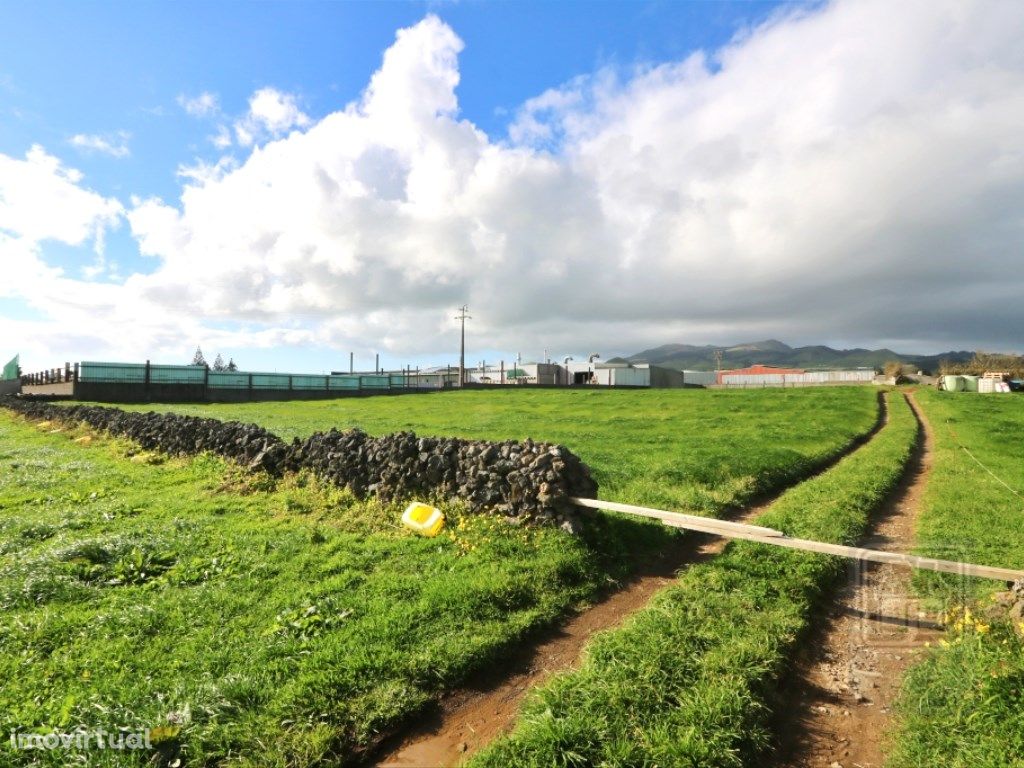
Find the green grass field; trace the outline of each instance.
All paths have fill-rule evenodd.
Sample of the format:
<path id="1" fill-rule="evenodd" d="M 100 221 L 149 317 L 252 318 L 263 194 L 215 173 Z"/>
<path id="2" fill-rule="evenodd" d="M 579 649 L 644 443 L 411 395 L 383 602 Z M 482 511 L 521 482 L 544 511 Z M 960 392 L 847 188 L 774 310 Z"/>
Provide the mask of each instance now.
<path id="1" fill-rule="evenodd" d="M 874 389 L 844 387 L 827 389 L 726 391 L 696 390 L 602 391 L 515 390 L 451 392 L 435 394 L 276 403 L 134 406 L 134 410 L 158 410 L 257 423 L 286 439 L 326 429 L 359 426 L 373 435 L 406 429 L 425 435 L 447 435 L 487 439 L 531 438 L 566 444 L 592 467 L 605 498 L 717 515 L 763 491 L 792 483 L 837 448 L 870 428 L 878 411 Z"/>
<path id="2" fill-rule="evenodd" d="M 917 533 L 917 551 L 930 556 L 1012 568 L 1024 568 L 1024 403 L 1024 398 L 1016 396 L 973 396 L 969 393 L 946 393 L 926 389 L 915 395 L 932 423 L 935 439 L 934 468 L 927 487 Z M 939 597 L 958 593 L 965 585 L 955 578 L 922 571 L 915 577 L 915 586 L 924 593 Z M 999 585 L 978 579 L 970 583 L 975 597 L 984 597 Z M 965 446 L 981 464 L 964 451 Z"/>
<path id="3" fill-rule="evenodd" d="M 243 473 L 211 457 L 136 463 L 125 443 L 99 438 L 87 446 L 73 442 L 76 432 L 52 434 L 0 411 L 0 708 L 3 728 L 46 732 L 88 727 L 158 728 L 168 750 L 181 747 L 189 765 L 241 764 L 299 766 L 349 758 L 430 700 L 573 606 L 592 599 L 676 534 L 657 525 L 599 514 L 579 540 L 555 529 L 519 529 L 488 518 L 462 515 L 456 503 L 447 505 L 450 535 L 431 541 L 410 536 L 396 526 L 400 507 L 363 503 L 305 476 L 276 481 Z M 204 408 L 203 413 L 259 421 L 286 435 L 357 423 L 376 433 L 412 427 L 421 432 L 562 440 L 581 453 L 605 483 L 604 494 L 640 500 L 686 499 L 711 514 L 804 475 L 872 426 L 876 408 L 873 390 L 838 389 L 779 393 L 519 393 L 473 394 Z M 65 765 L 66 753 L 13 753 L 5 744 L 0 758 L 8 764 Z M 91 765 L 139 763 L 109 752 L 90 755 Z"/>
<path id="4" fill-rule="evenodd" d="M 445 506 L 455 538 L 421 539 L 396 527 L 401 507 L 357 502 L 349 494 L 297 476 L 280 483 L 245 476 L 218 459 L 203 457 L 152 464 L 129 461 L 125 444 L 109 440 L 76 446 L 66 434 L 47 434 L 5 413 L 0 414 L 0 714 L 2 732 L 100 727 L 172 728 L 165 736 L 185 744 L 191 765 L 209 765 L 240 757 L 254 765 L 308 765 L 333 752 L 347 755 L 471 670 L 491 662 L 507 645 L 596 593 L 628 570 L 628 561 L 665 542 L 668 532 L 603 516 L 588 527 L 584 541 L 553 529 L 518 529 L 486 517 L 462 515 L 457 505 Z M 66 765 L 66 753 L 54 752 L 46 765 Z M 5 745 L 0 760 L 11 764 Z"/>
<path id="5" fill-rule="evenodd" d="M 601 634 L 590 644 L 582 668 L 555 677 L 529 697 L 514 733 L 499 740 L 470 763 L 478 768 L 562 766 L 672 766 L 680 768 L 732 768 L 760 764 L 771 741 L 768 719 L 774 684 L 807 629 L 813 606 L 847 569 L 842 559 L 735 541 L 716 559 L 683 572 L 677 584 L 659 593 L 648 607 L 631 617 L 623 627 Z M 874 439 L 828 471 L 788 491 L 755 522 L 801 537 L 850 544 L 866 531 L 869 515 L 898 481 L 914 445 L 918 425 L 901 394 L 890 395 L 890 421 Z"/>
<path id="6" fill-rule="evenodd" d="M 992 604 L 991 594 L 1004 586 L 987 580 L 963 581 L 922 572 L 913 581 L 924 596 L 954 605 L 965 602 L 976 618 L 965 621 L 962 611 L 952 617 L 948 641 L 931 649 L 923 662 L 911 669 L 903 688 L 890 762 L 892 768 L 915 768 L 940 765 L 952 768 L 1024 766 L 1024 626 L 1015 628 L 1006 617 L 1006 607 Z M 1024 568 L 1024 501 L 999 481 L 1024 494 L 1024 397 L 924 391 L 916 395 L 932 424 L 935 437 L 934 464 L 919 524 L 918 550 L 928 555 L 1012 568 Z M 995 477 L 970 457 L 962 447 L 966 447 Z"/>

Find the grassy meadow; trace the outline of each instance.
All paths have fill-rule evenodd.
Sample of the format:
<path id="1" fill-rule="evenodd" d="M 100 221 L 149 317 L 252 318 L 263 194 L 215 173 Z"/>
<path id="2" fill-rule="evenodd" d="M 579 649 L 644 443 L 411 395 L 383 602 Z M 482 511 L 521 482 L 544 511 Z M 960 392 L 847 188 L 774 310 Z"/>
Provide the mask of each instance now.
<path id="1" fill-rule="evenodd" d="M 131 461 L 129 445 L 95 436 L 88 446 L 73 443 L 76 433 L 49 434 L 0 412 L 0 680 L 0 726 L 4 730 L 72 731 L 78 727 L 161 727 L 169 751 L 181 745 L 191 765 L 212 765 L 234 760 L 255 765 L 309 765 L 333 753 L 349 756 L 383 730 L 473 669 L 492 662 L 503 648 L 625 574 L 630 558 L 650 553 L 670 535 L 656 526 L 630 525 L 609 516 L 595 520 L 581 541 L 554 529 L 517 529 L 487 517 L 463 515 L 457 504 L 444 504 L 451 534 L 433 540 L 415 537 L 396 526 L 401 507 L 360 501 L 301 475 L 277 484 L 249 476 L 215 458 Z M 66 752 L 40 753 L 44 765 L 66 765 Z M 0 765 L 16 759 L 2 743 Z"/>
<path id="2" fill-rule="evenodd" d="M 769 717 L 774 684 L 808 628 L 813 606 L 846 571 L 846 562 L 839 558 L 787 550 L 749 542 L 732 542 L 718 558 L 690 569 L 621 627 L 601 634 L 589 645 L 582 667 L 556 676 L 529 696 L 515 730 L 470 761 L 475 768 L 570 766 L 673 766 L 679 768 L 733 768 L 761 764 L 771 743 Z M 875 438 L 826 472 L 789 490 L 754 522 L 800 537 L 852 544 L 866 531 L 870 514 L 898 482 L 916 440 L 918 424 L 903 397 L 896 392 L 889 397 L 889 422 Z"/>
<path id="3" fill-rule="evenodd" d="M 889 765 L 894 768 L 942 765 L 950 768 L 1024 766 L 1024 624 L 1016 627 L 1006 616 L 1006 606 L 993 602 L 994 592 L 1006 587 L 988 580 L 966 580 L 924 572 L 916 574 L 914 583 L 923 595 L 957 607 L 948 615 L 947 640 L 931 649 L 922 662 L 911 669 L 904 683 Z M 999 481 L 1024 494 L 1024 397 L 919 391 L 917 397 L 933 427 L 935 439 L 933 471 L 926 491 L 918 533 L 918 549 L 922 554 L 1012 568 L 1024 568 L 1024 501 Z M 994 474 L 995 478 L 964 451 L 964 446 Z"/>
<path id="4" fill-rule="evenodd" d="M 515 528 L 488 517 L 465 515 L 456 501 L 441 500 L 450 524 L 439 539 L 419 539 L 397 526 L 401 506 L 361 502 L 304 474 L 273 481 L 208 456 L 176 460 L 138 453 L 127 443 L 73 429 L 53 433 L 0 410 L 0 678 L 0 724 L 6 733 L 105 727 L 152 728 L 164 755 L 195 765 L 303 766 L 351 762 L 368 745 L 473 671 L 495 663 L 508 648 L 618 581 L 679 533 L 616 515 L 597 515 L 578 539 L 554 528 Z M 834 389 L 767 393 L 550 393 L 483 393 L 178 409 L 263 423 L 284 436 L 356 424 L 376 433 L 411 428 L 423 433 L 565 441 L 591 463 L 609 496 L 645 501 L 690 500 L 690 508 L 716 514 L 756 493 L 794 482 L 873 426 L 877 408 L 873 389 Z M 67 752 L 16 752 L 0 746 L 0 765 L 66 765 Z M 90 765 L 137 765 L 139 758 L 108 751 L 88 754 Z"/>
<path id="5" fill-rule="evenodd" d="M 603 391 L 513 390 L 450 392 L 436 394 L 267 403 L 127 406 L 135 410 L 155 410 L 256 423 L 287 440 L 325 429 L 359 427 L 373 435 L 408 429 L 423 435 L 448 435 L 479 439 L 533 439 L 563 443 L 583 458 L 593 470 L 604 498 L 718 515 L 758 494 L 793 482 L 873 425 L 878 411 L 874 388 L 839 387 L 795 390 L 694 390 Z"/>

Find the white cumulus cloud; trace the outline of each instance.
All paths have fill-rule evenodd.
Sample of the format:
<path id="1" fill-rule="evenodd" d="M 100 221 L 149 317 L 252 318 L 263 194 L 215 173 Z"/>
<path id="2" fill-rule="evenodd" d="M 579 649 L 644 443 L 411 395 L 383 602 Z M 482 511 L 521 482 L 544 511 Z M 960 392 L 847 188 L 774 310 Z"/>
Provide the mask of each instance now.
<path id="1" fill-rule="evenodd" d="M 294 128 L 301 128 L 310 124 L 310 118 L 300 110 L 294 95 L 281 92 L 269 86 L 256 91 L 249 99 L 249 110 L 245 117 L 235 123 L 236 137 L 240 145 L 249 146 L 262 136 L 277 137 Z M 224 134 L 219 134 L 218 139 Z"/>
<path id="2" fill-rule="evenodd" d="M 182 109 L 188 114 L 194 117 L 204 117 L 219 114 L 220 110 L 219 99 L 217 95 L 208 91 L 202 91 L 198 95 L 190 97 L 184 94 L 180 94 L 177 98 L 177 102 Z"/>
<path id="3" fill-rule="evenodd" d="M 72 245 L 101 242 L 103 230 L 117 224 L 125 210 L 118 201 L 105 197 L 82 186 L 83 176 L 80 171 L 64 166 L 57 157 L 49 154 L 40 145 L 33 145 L 22 160 L 0 154 L 0 228 L 16 240 L 34 245 L 46 240 L 53 240 Z"/>
<path id="4" fill-rule="evenodd" d="M 127 213 L 132 232 L 155 269 L 126 279 L 120 293 L 156 309 L 151 316 L 181 319 L 192 330 L 238 324 L 239 344 L 289 343 L 438 355 L 452 348 L 451 308 L 468 301 L 481 348 L 627 352 L 660 342 L 728 340 L 773 336 L 792 341 L 877 342 L 912 348 L 1018 344 L 1024 275 L 1020 268 L 1024 197 L 1024 10 L 1014 3 L 840 1 L 781 14 L 722 48 L 629 71 L 602 70 L 543 93 L 523 104 L 503 141 L 487 135 L 458 112 L 460 37 L 435 15 L 399 33 L 359 99 L 316 121 L 304 114 L 293 97 L 269 88 L 253 93 L 248 114 L 233 126 L 239 143 L 254 148 L 241 162 L 183 167 L 180 200 L 138 199 Z"/>
<path id="5" fill-rule="evenodd" d="M 75 134 L 69 141 L 72 146 L 87 153 L 95 152 L 117 158 L 125 158 L 131 155 L 127 142 L 130 138 L 130 133 L 121 131 L 112 136 L 107 136 L 84 134 Z"/>
<path id="6" fill-rule="evenodd" d="M 925 344 L 1009 336 L 983 321 L 973 302 L 988 294 L 1006 298 L 1024 287 L 1011 277 L 1021 222 L 1004 214 L 1007 200 L 1022 201 L 1024 184 L 1024 71 L 1018 44 L 1024 13 L 1011 4 L 842 2 L 778 17 L 719 51 L 621 74 L 603 71 L 552 90 L 525 104 L 510 131 L 511 143 L 496 143 L 457 114 L 458 54 L 464 43 L 435 16 L 399 33 L 361 99 L 286 138 L 265 144 L 237 169 L 188 187 L 166 214 L 184 234 L 149 281 L 152 290 L 212 316 L 231 314 L 267 320 L 301 316 L 330 342 L 367 330 L 360 318 L 372 310 L 385 317 L 395 347 L 437 349 L 448 332 L 446 307 L 464 300 L 481 307 L 475 328 L 494 345 L 526 342 L 623 348 L 674 337 L 696 340 L 765 331 L 792 338 L 893 339 Z M 279 98 L 253 97 L 268 130 L 283 131 L 303 124 Z M 209 276 L 200 292 L 189 280 L 201 264 Z M 934 322 L 939 305 L 958 327 L 941 327 Z"/>

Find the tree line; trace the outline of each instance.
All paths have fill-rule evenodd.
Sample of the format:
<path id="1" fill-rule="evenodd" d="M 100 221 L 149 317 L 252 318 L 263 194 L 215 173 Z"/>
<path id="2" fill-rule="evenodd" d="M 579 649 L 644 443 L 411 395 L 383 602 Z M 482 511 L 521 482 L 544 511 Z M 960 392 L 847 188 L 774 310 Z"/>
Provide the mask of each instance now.
<path id="1" fill-rule="evenodd" d="M 1019 379 L 1024 378 L 1024 356 L 1020 355 L 991 353 L 977 350 L 970 361 L 963 363 L 953 363 L 945 360 L 940 363 L 940 374 L 945 375 L 982 375 L 987 372 L 1001 372 L 1008 373 L 1013 378 Z"/>
<path id="2" fill-rule="evenodd" d="M 221 354 L 217 354 L 212 366 L 208 364 L 199 346 L 198 345 L 190 365 L 206 367 L 214 371 L 229 372 L 233 372 L 239 370 L 232 357 L 226 364 Z"/>

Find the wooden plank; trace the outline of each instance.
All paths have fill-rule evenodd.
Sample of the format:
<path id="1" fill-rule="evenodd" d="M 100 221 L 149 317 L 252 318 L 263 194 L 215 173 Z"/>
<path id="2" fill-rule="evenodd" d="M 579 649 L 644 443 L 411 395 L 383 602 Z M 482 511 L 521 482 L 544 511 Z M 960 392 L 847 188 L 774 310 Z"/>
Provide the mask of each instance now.
<path id="1" fill-rule="evenodd" d="M 783 532 L 774 529 L 737 523 L 713 518 L 667 511 L 633 505 L 594 499 L 572 498 L 571 502 L 579 506 L 616 511 L 660 520 L 668 524 L 673 523 L 683 523 L 704 528 L 712 528 L 719 530 L 754 533 L 766 536 L 785 536 Z M 680 525 L 676 527 L 687 527 Z"/>
<path id="2" fill-rule="evenodd" d="M 666 525 L 791 549 L 844 557 L 857 560 L 875 562 L 899 566 L 1009 582 L 1024 580 L 1024 571 L 929 558 L 899 553 L 793 538 L 773 529 L 614 502 L 609 502 L 592 499 L 572 498 L 572 502 L 580 506 L 597 509 L 606 509 L 660 520 Z"/>

